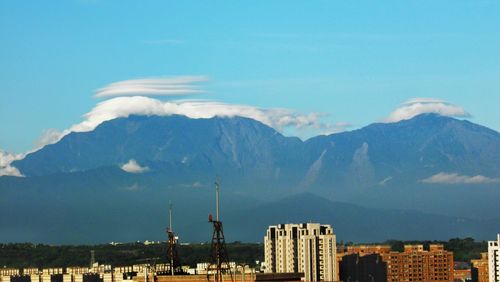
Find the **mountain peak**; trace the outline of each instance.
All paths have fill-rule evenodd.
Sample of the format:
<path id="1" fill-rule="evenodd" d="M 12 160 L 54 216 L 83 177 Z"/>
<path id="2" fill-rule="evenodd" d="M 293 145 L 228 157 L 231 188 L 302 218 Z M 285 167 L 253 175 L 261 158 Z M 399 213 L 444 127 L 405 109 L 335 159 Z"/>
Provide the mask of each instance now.
<path id="1" fill-rule="evenodd" d="M 179 115 L 165 116 L 147 116 L 133 115 L 104 122 L 92 131 L 69 134 L 55 144 L 49 145 L 13 163 L 25 176 L 40 175 L 61 172 L 81 171 L 108 166 L 121 166 L 133 159 L 143 165 L 147 165 L 153 172 L 166 167 L 188 169 L 195 165 L 211 171 L 223 168 L 239 170 L 247 174 L 251 171 L 280 180 L 286 171 L 293 174 L 295 179 L 302 179 L 304 185 L 317 185 L 321 178 L 331 178 L 324 171 L 334 168 L 334 174 L 346 181 L 348 175 L 354 174 L 359 179 L 349 184 L 359 188 L 395 175 L 379 167 L 382 163 L 402 173 L 409 173 L 413 178 L 454 169 L 458 173 L 496 173 L 493 168 L 500 157 L 498 152 L 500 136 L 497 132 L 469 122 L 435 114 L 429 113 L 395 123 L 376 123 L 357 130 L 313 138 L 303 142 L 295 137 L 286 137 L 267 125 L 246 117 L 218 117 L 194 119 Z"/>

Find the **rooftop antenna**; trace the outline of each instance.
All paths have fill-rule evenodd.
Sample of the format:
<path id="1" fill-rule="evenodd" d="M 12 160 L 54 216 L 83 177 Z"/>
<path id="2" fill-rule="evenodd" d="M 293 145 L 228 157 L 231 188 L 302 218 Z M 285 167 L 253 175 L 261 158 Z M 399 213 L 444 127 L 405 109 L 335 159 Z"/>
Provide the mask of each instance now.
<path id="1" fill-rule="evenodd" d="M 223 274 L 227 273 L 231 276 L 231 281 L 234 281 L 228 259 L 227 251 L 225 246 L 225 242 L 223 230 L 222 223 L 219 219 L 219 189 L 220 189 L 218 176 L 216 178 L 215 184 L 216 192 L 216 220 L 214 221 L 211 214 L 209 216 L 209 222 L 213 224 L 213 231 L 211 248 L 210 263 L 207 269 L 207 281 L 211 281 L 210 277 L 212 273 L 214 275 L 213 280 L 215 282 L 223 282 Z"/>

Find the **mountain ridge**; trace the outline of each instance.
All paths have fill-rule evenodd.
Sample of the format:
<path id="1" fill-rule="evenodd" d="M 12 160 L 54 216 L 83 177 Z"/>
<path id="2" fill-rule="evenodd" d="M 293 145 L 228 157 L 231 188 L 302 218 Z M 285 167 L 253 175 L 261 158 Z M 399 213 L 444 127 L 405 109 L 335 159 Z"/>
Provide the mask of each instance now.
<path id="1" fill-rule="evenodd" d="M 23 164 L 39 155 L 39 159 L 45 159 L 51 156 L 50 152 L 45 152 L 63 143 L 74 142 L 65 146 L 84 146 L 85 136 L 96 135 L 95 138 L 99 138 L 101 132 L 106 130 L 113 131 L 115 139 L 126 138 L 133 135 L 135 131 L 139 130 L 137 123 L 147 119 L 172 120 L 164 124 L 156 124 L 173 128 L 178 130 L 183 126 L 192 126 L 198 123 L 205 123 L 195 129 L 208 125 L 213 126 L 212 130 L 219 129 L 218 135 L 214 132 L 203 132 L 199 134 L 211 133 L 210 137 L 227 138 L 219 141 L 219 145 L 225 142 L 226 148 L 219 148 L 229 156 L 233 152 L 232 158 L 236 161 L 233 151 L 234 141 L 229 136 L 234 138 L 235 134 L 229 130 L 234 130 L 239 134 L 244 133 L 247 142 L 249 133 L 238 129 L 246 126 L 245 130 L 254 129 L 253 133 L 260 133 L 262 138 L 271 139 L 270 135 L 279 136 L 273 145 L 290 146 L 295 150 L 297 146 L 310 147 L 318 147 L 311 158 L 315 160 L 320 156 L 322 152 L 331 148 L 326 144 L 321 143 L 335 142 L 339 139 L 353 139 L 366 139 L 368 134 L 378 134 L 382 136 L 388 131 L 394 130 L 388 128 L 403 128 L 418 122 L 433 126 L 438 122 L 446 125 L 453 124 L 452 129 L 457 129 L 457 125 L 466 126 L 469 131 L 476 132 L 480 129 L 482 134 L 496 142 L 493 146 L 497 148 L 500 138 L 500 134 L 494 130 L 470 122 L 466 120 L 459 120 L 434 114 L 422 114 L 411 119 L 393 123 L 374 123 L 355 130 L 325 135 L 316 136 L 303 141 L 296 137 L 287 137 L 272 128 L 250 118 L 238 117 L 227 118 L 215 117 L 208 119 L 191 119 L 183 116 L 175 115 L 166 117 L 154 116 L 142 116 L 132 115 L 126 118 L 119 118 L 104 122 L 91 132 L 73 132 L 65 136 L 57 143 L 48 145 L 38 151 L 28 154 L 24 159 L 16 161 L 12 164 L 23 172 L 27 170 L 27 175 L 34 173 Z M 125 121 L 131 121 L 125 125 L 126 132 L 113 129 Z M 148 149 L 153 145 L 145 143 L 138 148 L 132 148 L 137 151 Z M 161 159 L 161 149 L 158 145 L 156 156 L 148 156 L 152 159 Z M 129 160 L 123 156 L 114 159 L 123 163 Z M 238 126 L 231 128 L 226 128 L 227 124 L 233 122 Z M 496 153 L 494 161 L 500 161 L 500 154 Z M 192 143 L 192 139 L 200 136 L 187 136 Z M 249 140 L 255 143 L 251 145 L 262 145 L 253 140 Z M 252 153 L 260 153 L 257 149 Z M 71 171 L 66 168 L 61 171 Z M 193 144 L 184 144 L 185 147 Z M 422 144 L 421 140 L 415 140 Z M 99 155 L 99 151 L 93 153 Z M 232 165 L 240 165 L 236 162 Z M 447 128 L 441 125 L 445 130 Z"/>
<path id="2" fill-rule="evenodd" d="M 302 220 L 308 220 L 296 211 L 320 208 L 328 217 L 314 211 L 311 216 L 346 229 L 346 236 L 363 240 L 358 233 L 369 232 L 370 220 L 388 228 L 382 218 L 391 216 L 395 228 L 388 229 L 395 235 L 409 238 L 405 230 L 417 231 L 417 227 L 437 219 L 447 222 L 450 232 L 443 228 L 437 233 L 421 232 L 430 236 L 468 236 L 485 238 L 485 232 L 497 225 L 495 215 L 499 213 L 500 186 L 496 179 L 500 179 L 500 133 L 470 122 L 429 114 L 396 123 L 376 123 L 356 130 L 302 140 L 296 137 L 288 137 L 261 123 L 247 118 L 190 119 L 183 116 L 133 116 L 111 120 L 100 125 L 94 131 L 69 134 L 55 144 L 49 145 L 12 164 L 28 177 L 0 177 L 0 222 L 12 225 L 9 236 L 41 231 L 39 222 L 50 221 L 54 228 L 43 231 L 47 240 L 66 234 L 70 240 L 91 242 L 94 229 L 108 226 L 127 232 L 121 226 L 130 220 L 152 233 L 169 199 L 184 206 L 179 221 L 186 221 L 181 227 L 201 234 L 207 230 L 203 219 L 210 212 L 213 182 L 216 175 L 222 178 L 223 196 L 230 200 L 225 209 L 231 212 L 226 221 L 236 227 L 235 236 L 254 241 L 256 234 L 236 222 L 249 213 L 264 218 L 263 210 L 268 209 L 276 223 L 260 218 L 253 228 L 262 228 L 263 224 L 275 224 L 282 220 L 284 211 Z M 483 174 L 484 183 L 451 183 L 422 181 L 440 173 L 461 179 Z M 134 159 L 140 166 L 149 168 L 138 173 L 127 173 L 120 167 Z M 300 207 L 300 198 L 294 208 L 280 199 L 301 194 L 308 206 Z M 81 235 L 63 229 L 67 220 L 75 221 L 71 228 L 82 231 Z M 99 230 L 99 238 L 109 238 L 111 234 Z M 143 231 L 133 231 L 130 236 L 142 236 Z M 321 198 L 312 199 L 304 193 L 311 193 Z M 357 221 L 349 223 L 340 214 Z M 415 217 L 405 224 L 403 217 Z M 453 221 L 466 219 L 461 226 Z M 387 232 L 379 238 L 390 239 Z M 341 207 L 354 212 L 347 214 Z M 202 238 L 192 235 L 193 240 Z"/>

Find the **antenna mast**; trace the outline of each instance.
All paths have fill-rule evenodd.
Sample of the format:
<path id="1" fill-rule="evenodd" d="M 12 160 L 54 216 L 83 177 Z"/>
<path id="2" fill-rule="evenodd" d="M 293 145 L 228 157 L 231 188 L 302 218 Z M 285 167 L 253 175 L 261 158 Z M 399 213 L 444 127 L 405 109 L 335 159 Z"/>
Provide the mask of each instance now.
<path id="1" fill-rule="evenodd" d="M 219 181 L 217 176 L 216 179 L 215 183 L 216 191 L 216 221 L 219 221 Z"/>
<path id="2" fill-rule="evenodd" d="M 172 204 L 173 203 L 169 202 L 169 227 L 171 231 L 173 230 L 172 227 Z"/>
<path id="3" fill-rule="evenodd" d="M 168 250 L 167 255 L 169 259 L 170 267 L 170 274 L 173 276 L 175 273 L 176 268 L 179 266 L 177 250 L 177 239 L 174 232 L 173 233 L 172 224 L 172 204 L 170 201 L 169 206 L 169 227 L 167 227 L 168 243 Z"/>
<path id="4" fill-rule="evenodd" d="M 214 221 L 211 214 L 209 216 L 209 222 L 213 224 L 213 231 L 211 248 L 210 263 L 207 270 L 207 281 L 211 281 L 210 276 L 212 274 L 214 275 L 213 280 L 215 282 L 223 282 L 223 274 L 229 274 L 231 278 L 231 281 L 234 281 L 228 259 L 227 251 L 225 245 L 225 240 L 223 230 L 222 223 L 219 219 L 219 180 L 217 177 L 215 182 L 216 194 L 216 220 Z"/>

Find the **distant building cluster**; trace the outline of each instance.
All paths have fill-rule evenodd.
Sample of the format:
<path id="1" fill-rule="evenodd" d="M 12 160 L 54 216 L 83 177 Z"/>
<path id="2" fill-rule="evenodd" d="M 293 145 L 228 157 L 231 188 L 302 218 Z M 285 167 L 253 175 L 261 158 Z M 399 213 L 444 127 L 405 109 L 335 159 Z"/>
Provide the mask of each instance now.
<path id="1" fill-rule="evenodd" d="M 11 268 L 6 268 L 0 269 L 1 282 L 100 282 L 119 282 L 132 281 L 125 276 L 124 273 L 120 273 L 120 268 L 116 268 L 116 272 L 111 271 L 111 266 L 101 265 L 96 264 L 92 268 L 86 267 L 49 268 L 42 269 L 34 268 L 15 269 Z"/>
<path id="2" fill-rule="evenodd" d="M 113 267 L 110 265 L 100 265 L 96 263 L 91 267 L 45 268 L 47 269 L 29 268 L 20 269 L 10 268 L 0 268 L 0 282 L 147 282 L 202 281 L 207 281 L 207 263 L 199 263 L 195 269 L 188 266 L 183 267 L 183 272 L 190 275 L 178 276 L 170 276 L 170 264 L 140 264 L 129 266 L 121 266 Z M 233 273 L 237 273 L 241 277 L 246 276 L 246 281 L 255 281 L 255 270 L 246 265 L 238 265 L 234 262 L 230 263 Z"/>
<path id="3" fill-rule="evenodd" d="M 430 245 L 429 250 L 424 250 L 423 245 L 406 245 L 403 252 L 391 251 L 390 246 L 351 246 L 344 248 L 336 246 L 335 235 L 331 226 L 314 223 L 306 223 L 302 224 L 282 224 L 268 227 L 264 240 L 266 268 L 264 272 L 273 273 L 302 272 L 304 281 L 377 281 L 384 282 L 413 281 L 454 281 L 454 268 L 453 253 L 445 250 L 443 245 Z"/>

